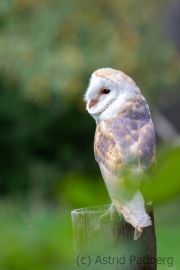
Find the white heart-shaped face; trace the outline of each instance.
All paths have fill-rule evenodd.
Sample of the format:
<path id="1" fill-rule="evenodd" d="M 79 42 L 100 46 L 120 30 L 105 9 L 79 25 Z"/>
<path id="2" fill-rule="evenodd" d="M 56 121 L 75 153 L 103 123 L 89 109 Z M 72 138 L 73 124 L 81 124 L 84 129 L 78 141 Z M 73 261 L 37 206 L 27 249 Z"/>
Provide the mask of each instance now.
<path id="1" fill-rule="evenodd" d="M 87 103 L 86 108 L 91 115 L 96 119 L 103 113 L 105 113 L 108 109 L 108 115 L 110 111 L 111 115 L 115 110 L 116 112 L 121 106 L 121 109 L 124 103 L 125 103 L 126 99 L 132 96 L 137 93 L 141 92 L 132 79 L 120 71 L 108 68 L 104 68 L 96 71 L 92 74 L 88 88 L 85 95 L 84 99 Z"/>
<path id="2" fill-rule="evenodd" d="M 113 101 L 117 99 L 118 95 L 118 85 L 104 78 L 98 77 L 94 74 L 93 74 L 91 78 L 90 84 L 86 93 L 86 97 L 87 105 L 86 107 L 89 113 L 95 115 L 97 115 L 104 111 Z"/>

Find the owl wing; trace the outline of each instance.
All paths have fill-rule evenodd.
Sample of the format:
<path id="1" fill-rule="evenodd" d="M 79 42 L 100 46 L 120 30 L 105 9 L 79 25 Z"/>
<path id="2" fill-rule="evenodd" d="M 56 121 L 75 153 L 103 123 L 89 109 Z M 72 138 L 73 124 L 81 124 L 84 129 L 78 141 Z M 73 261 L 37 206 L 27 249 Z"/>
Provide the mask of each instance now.
<path id="1" fill-rule="evenodd" d="M 115 175 L 118 175 L 118 177 L 123 178 L 127 176 L 131 178 L 138 183 L 143 179 L 144 179 L 145 175 L 150 169 L 154 169 L 156 165 L 156 151 L 155 140 L 154 127 L 151 119 L 141 120 L 127 119 L 123 117 L 115 117 L 117 118 L 107 120 L 102 122 L 99 122 L 96 129 L 94 144 L 94 148 L 95 158 L 98 163 L 105 166 L 109 171 Z"/>

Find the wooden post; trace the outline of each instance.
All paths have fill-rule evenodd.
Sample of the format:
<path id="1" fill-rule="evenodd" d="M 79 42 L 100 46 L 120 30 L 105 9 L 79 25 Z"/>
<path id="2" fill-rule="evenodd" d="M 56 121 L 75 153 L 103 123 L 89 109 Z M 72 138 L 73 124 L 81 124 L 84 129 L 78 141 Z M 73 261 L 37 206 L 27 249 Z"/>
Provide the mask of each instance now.
<path id="1" fill-rule="evenodd" d="M 124 270 L 156 270 L 156 241 L 154 221 L 152 205 L 146 207 L 147 213 L 151 216 L 152 222 L 152 226 L 144 228 L 142 235 L 138 240 L 133 240 L 134 233 L 134 229 L 131 225 L 124 221 L 123 217 L 119 221 L 115 223 L 111 221 L 102 221 L 98 218 L 109 209 L 110 205 L 101 205 L 103 206 L 98 206 L 79 209 L 72 211 L 72 219 L 74 247 L 77 265 L 83 269 L 88 266 L 88 269 L 100 269 L 115 270 L 119 269 Z"/>

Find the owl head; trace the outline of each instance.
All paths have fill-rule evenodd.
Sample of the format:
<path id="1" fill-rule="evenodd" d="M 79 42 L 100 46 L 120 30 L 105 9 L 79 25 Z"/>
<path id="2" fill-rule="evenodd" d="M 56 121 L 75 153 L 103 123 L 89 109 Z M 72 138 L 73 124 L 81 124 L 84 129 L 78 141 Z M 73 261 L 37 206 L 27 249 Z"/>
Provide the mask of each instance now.
<path id="1" fill-rule="evenodd" d="M 103 68 L 99 69 L 93 73 L 90 79 L 89 85 L 85 94 L 84 99 L 86 102 L 86 109 L 96 120 L 101 117 L 105 118 L 110 117 L 121 108 L 132 98 L 136 95 L 140 93 L 140 91 L 133 80 L 125 74 L 123 72 L 109 68 Z"/>

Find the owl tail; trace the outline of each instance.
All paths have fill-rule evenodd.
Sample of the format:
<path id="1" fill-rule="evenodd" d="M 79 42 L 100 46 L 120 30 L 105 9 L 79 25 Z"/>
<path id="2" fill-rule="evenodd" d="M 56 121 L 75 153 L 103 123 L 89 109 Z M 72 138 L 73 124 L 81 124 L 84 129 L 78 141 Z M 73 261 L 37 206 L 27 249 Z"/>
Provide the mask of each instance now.
<path id="1" fill-rule="evenodd" d="M 143 230 L 143 227 L 146 227 L 152 225 L 151 219 L 149 215 L 146 212 L 144 206 L 144 200 L 142 195 L 139 190 L 138 190 L 134 196 L 130 201 L 121 203 L 120 201 L 114 198 L 111 198 L 113 203 L 117 209 L 119 213 L 121 213 L 126 221 L 127 222 L 131 224 L 135 229 L 134 236 L 134 240 L 138 239 L 141 235 Z"/>

